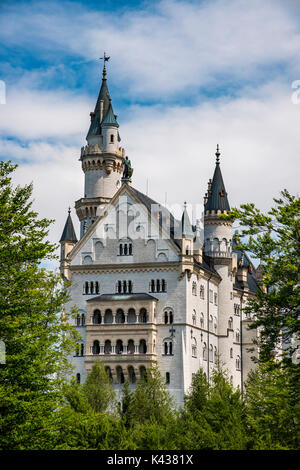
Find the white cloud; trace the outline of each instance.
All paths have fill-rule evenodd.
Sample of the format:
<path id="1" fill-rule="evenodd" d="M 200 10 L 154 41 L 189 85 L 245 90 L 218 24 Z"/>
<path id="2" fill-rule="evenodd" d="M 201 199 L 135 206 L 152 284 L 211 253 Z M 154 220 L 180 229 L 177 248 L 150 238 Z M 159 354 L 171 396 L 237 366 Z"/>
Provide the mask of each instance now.
<path id="1" fill-rule="evenodd" d="M 300 44 L 299 25 L 296 17 L 282 1 L 260 0 L 216 0 L 207 2 L 188 2 L 167 0 L 156 3 L 151 11 L 146 8 L 136 11 L 132 10 L 121 13 L 116 9 L 115 13 L 93 12 L 76 3 L 46 3 L 33 2 L 30 9 L 27 5 L 17 5 L 3 12 L 0 39 L 10 45 L 21 45 L 25 49 L 33 48 L 38 56 L 46 57 L 56 50 L 59 55 L 76 54 L 86 60 L 97 59 L 104 49 L 113 57 L 110 65 L 112 80 L 123 87 L 129 96 L 139 99 L 153 97 L 164 100 L 169 96 L 180 93 L 186 96 L 200 86 L 229 81 L 248 82 L 262 77 L 281 64 L 292 74 L 299 73 L 298 54 Z"/>

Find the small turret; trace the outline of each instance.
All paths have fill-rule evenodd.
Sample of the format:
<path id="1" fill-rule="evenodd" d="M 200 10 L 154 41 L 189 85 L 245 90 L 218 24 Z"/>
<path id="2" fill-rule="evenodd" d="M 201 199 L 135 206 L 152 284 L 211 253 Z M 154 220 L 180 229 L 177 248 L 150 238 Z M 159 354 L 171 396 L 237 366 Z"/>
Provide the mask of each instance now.
<path id="1" fill-rule="evenodd" d="M 61 250 L 60 257 L 60 271 L 62 275 L 65 279 L 68 279 L 68 264 L 67 257 L 70 252 L 76 244 L 78 240 L 77 239 L 73 224 L 71 217 L 71 210 L 70 207 L 68 211 L 68 215 L 62 235 L 60 239 Z"/>
<path id="2" fill-rule="evenodd" d="M 213 177 L 213 179 L 208 181 L 208 189 L 204 199 L 204 250 L 206 255 L 213 257 L 231 258 L 232 248 L 232 222 L 220 219 L 218 214 L 226 214 L 230 209 L 226 191 L 220 167 L 220 154 L 219 147 L 217 144 L 216 159 L 216 165 Z"/>
<path id="3" fill-rule="evenodd" d="M 187 270 L 190 275 L 192 269 L 193 261 L 193 246 L 194 234 L 193 230 L 188 214 L 186 207 L 186 201 L 184 204 L 184 209 L 181 221 L 181 229 L 182 233 L 181 244 L 181 273 L 183 273 Z"/>

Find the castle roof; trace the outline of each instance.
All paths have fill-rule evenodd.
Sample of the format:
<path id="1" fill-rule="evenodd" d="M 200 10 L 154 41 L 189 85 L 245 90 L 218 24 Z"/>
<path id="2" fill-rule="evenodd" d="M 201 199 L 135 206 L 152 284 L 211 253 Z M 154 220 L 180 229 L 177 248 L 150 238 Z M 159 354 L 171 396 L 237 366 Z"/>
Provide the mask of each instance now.
<path id="1" fill-rule="evenodd" d="M 220 167 L 220 162 L 219 157 L 220 155 L 219 148 L 217 145 L 216 160 L 216 165 L 213 177 L 210 188 L 208 190 L 208 194 L 207 201 L 205 205 L 205 211 L 212 211 L 212 210 L 216 211 L 220 210 L 222 212 L 231 210 L 230 208 L 227 196 L 227 192 L 226 192 Z"/>
<path id="2" fill-rule="evenodd" d="M 101 125 L 108 125 L 116 127 L 119 127 L 119 125 L 117 121 L 116 116 L 113 111 L 112 105 L 110 100 L 109 105 L 109 107 L 105 116 L 101 123 Z"/>
<path id="3" fill-rule="evenodd" d="M 60 242 L 65 241 L 73 242 L 77 243 L 78 240 L 77 239 L 76 235 L 72 221 L 70 213 L 70 208 L 68 214 L 68 215 L 63 232 L 60 241 L 59 239 Z"/>
<path id="4" fill-rule="evenodd" d="M 107 83 L 106 74 L 106 69 L 104 64 L 102 79 L 102 82 L 100 90 L 94 111 L 94 113 L 92 113 L 92 117 L 90 127 L 88 132 L 87 137 L 94 135 L 100 135 L 100 127 L 103 120 L 108 112 L 110 105 L 110 97 Z M 100 121 L 100 104 L 101 100 L 103 103 L 103 108 L 102 121 Z"/>
<path id="5" fill-rule="evenodd" d="M 186 209 L 186 202 L 184 208 L 184 209 L 181 221 L 182 235 L 189 238 L 194 238 L 194 233 L 192 227 L 187 210 Z"/>

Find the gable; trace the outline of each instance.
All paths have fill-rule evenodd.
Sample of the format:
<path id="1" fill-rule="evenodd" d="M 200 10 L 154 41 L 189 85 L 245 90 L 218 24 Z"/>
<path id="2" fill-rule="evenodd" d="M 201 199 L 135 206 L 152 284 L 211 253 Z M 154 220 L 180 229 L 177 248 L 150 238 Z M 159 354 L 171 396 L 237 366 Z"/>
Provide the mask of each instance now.
<path id="1" fill-rule="evenodd" d="M 140 193 L 124 184 L 111 201 L 100 214 L 98 218 L 74 248 L 70 254 L 71 265 L 100 264 L 112 264 L 179 261 L 179 248 L 171 238 L 171 235 L 160 226 L 159 220 L 154 213 L 150 214 L 148 203 L 138 197 Z"/>

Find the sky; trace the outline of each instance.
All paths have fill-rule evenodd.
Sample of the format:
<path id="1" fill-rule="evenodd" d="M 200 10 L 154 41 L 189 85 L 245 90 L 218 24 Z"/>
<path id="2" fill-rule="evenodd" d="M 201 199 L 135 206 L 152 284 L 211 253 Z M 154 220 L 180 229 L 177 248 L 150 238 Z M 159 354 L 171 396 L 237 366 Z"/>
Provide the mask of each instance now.
<path id="1" fill-rule="evenodd" d="M 148 186 L 149 196 L 160 202 L 202 204 L 208 181 L 214 173 L 216 144 L 220 146 L 222 172 L 231 207 L 252 201 L 263 210 L 269 209 L 274 198 L 285 188 L 295 195 L 299 192 L 300 116 L 300 3 L 295 0 L 189 0 L 178 0 L 21 1 L 7 0 L 0 3 L 0 95 L 0 158 L 19 164 L 14 183 L 23 185 L 33 181 L 34 207 L 41 217 L 56 219 L 48 234 L 52 242 L 59 241 L 70 205 L 77 236 L 79 228 L 73 202 L 83 196 L 84 176 L 78 159 L 89 125 L 89 114 L 94 108 L 101 82 L 103 50 L 111 57 L 107 65 L 109 90 L 120 127 L 121 142 L 134 167 L 133 186 L 144 193 Z"/>

